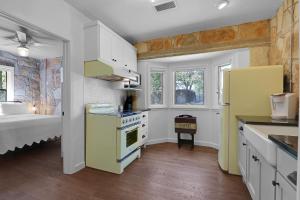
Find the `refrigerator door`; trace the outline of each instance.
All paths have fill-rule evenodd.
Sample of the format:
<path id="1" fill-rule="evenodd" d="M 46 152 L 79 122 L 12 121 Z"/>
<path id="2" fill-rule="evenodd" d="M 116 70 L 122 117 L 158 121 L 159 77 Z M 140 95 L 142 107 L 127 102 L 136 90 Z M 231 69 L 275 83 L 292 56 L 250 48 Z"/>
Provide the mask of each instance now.
<path id="1" fill-rule="evenodd" d="M 260 66 L 258 67 L 252 67 L 241 69 L 231 70 L 230 75 L 229 93 L 230 93 L 229 99 L 230 103 L 229 115 L 228 152 L 228 172 L 231 174 L 240 174 L 238 166 L 238 130 L 237 132 L 238 122 L 236 116 L 239 115 L 266 116 L 271 116 L 271 107 L 269 99 L 270 95 L 274 93 L 279 93 L 283 92 L 283 66 L 268 66 L 264 67 Z"/>
<path id="2" fill-rule="evenodd" d="M 229 113 L 230 107 L 228 106 L 223 106 L 221 116 L 221 131 L 219 148 L 218 155 L 218 160 L 220 168 L 224 171 L 228 171 L 228 154 L 229 148 L 228 150 L 229 128 Z"/>
<path id="3" fill-rule="evenodd" d="M 230 102 L 230 93 L 229 95 L 230 89 L 230 71 L 226 70 L 224 71 L 223 72 L 223 78 L 222 76 L 223 82 L 222 86 L 220 89 L 222 111 L 221 116 L 221 137 L 219 150 L 218 155 L 218 161 L 220 166 L 222 170 L 227 171 L 228 171 L 228 152 L 229 122 L 229 116 L 230 106 L 229 108 Z"/>

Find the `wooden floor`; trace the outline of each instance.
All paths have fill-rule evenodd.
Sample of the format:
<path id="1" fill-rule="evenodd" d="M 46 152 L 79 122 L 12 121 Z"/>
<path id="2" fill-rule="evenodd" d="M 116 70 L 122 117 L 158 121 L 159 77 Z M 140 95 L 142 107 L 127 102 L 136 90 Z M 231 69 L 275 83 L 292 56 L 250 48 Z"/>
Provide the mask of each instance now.
<path id="1" fill-rule="evenodd" d="M 208 148 L 202 148 L 196 147 L 193 152 L 186 148 L 178 150 L 176 145 L 168 143 L 149 146 L 144 150 L 142 158 L 136 161 L 126 169 L 122 175 L 116 175 L 92 169 L 85 169 L 74 175 L 62 175 L 62 161 L 60 158 L 60 145 L 56 142 L 51 143 L 46 143 L 15 152 L 0 156 L 0 200 L 19 200 L 33 200 L 37 199 L 48 200 L 54 200 L 58 199 L 67 200 L 75 199 L 82 200 L 96 199 L 109 200 L 186 200 L 194 199 L 197 200 L 250 200 L 250 197 L 242 180 L 239 176 L 231 176 L 223 174 L 218 168 L 216 151 Z"/>

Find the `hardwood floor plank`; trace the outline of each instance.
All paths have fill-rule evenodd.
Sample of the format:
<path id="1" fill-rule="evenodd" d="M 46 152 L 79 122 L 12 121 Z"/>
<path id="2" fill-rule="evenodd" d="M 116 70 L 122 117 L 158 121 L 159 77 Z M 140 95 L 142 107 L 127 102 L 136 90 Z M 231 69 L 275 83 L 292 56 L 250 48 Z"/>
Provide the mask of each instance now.
<path id="1" fill-rule="evenodd" d="M 225 200 L 251 200 L 250 196 L 240 177 L 227 175 L 220 171 L 217 161 L 217 151 L 213 149 L 202 147 L 197 147 L 192 151 L 188 148 L 184 148 L 178 149 L 176 144 L 167 143 L 149 146 L 143 151 L 142 158 L 127 167 L 122 175 L 117 175 L 89 168 L 87 168 L 73 175 L 64 175 L 62 172 L 62 160 L 60 157 L 60 144 L 57 142 L 44 143 L 6 154 L 0 157 L 0 200 L 40 200 L 57 200 L 134 200 Z"/>

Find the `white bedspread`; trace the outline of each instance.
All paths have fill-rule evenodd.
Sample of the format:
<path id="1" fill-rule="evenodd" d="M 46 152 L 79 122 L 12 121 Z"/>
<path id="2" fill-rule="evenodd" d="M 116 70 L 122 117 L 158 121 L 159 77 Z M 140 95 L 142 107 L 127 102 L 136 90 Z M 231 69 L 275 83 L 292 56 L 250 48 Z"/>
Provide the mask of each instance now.
<path id="1" fill-rule="evenodd" d="M 18 114 L 16 115 L 6 115 L 0 116 L 0 154 L 4 154 L 9 150 L 13 151 L 16 147 L 21 148 L 25 145 L 31 145 L 35 142 L 38 143 L 41 141 L 47 141 L 48 139 L 58 137 L 62 135 L 62 121 L 61 117 L 57 116 L 53 116 L 32 114 Z"/>

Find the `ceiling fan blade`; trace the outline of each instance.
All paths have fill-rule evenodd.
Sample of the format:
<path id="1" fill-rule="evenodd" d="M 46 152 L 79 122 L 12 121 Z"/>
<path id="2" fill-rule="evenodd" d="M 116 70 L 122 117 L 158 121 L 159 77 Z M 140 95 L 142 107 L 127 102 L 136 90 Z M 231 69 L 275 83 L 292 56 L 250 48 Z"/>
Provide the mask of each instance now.
<path id="1" fill-rule="evenodd" d="M 11 33 L 15 33 L 15 31 L 4 27 L 0 27 L 0 30 Z"/>
<path id="2" fill-rule="evenodd" d="M 26 43 L 27 41 L 27 37 L 26 33 L 20 31 L 16 31 L 18 39 L 21 43 Z"/>
<path id="3" fill-rule="evenodd" d="M 9 36 L 3 37 L 4 39 L 9 40 L 16 42 L 18 42 L 18 37 L 17 39 L 16 35 L 13 35 Z"/>

